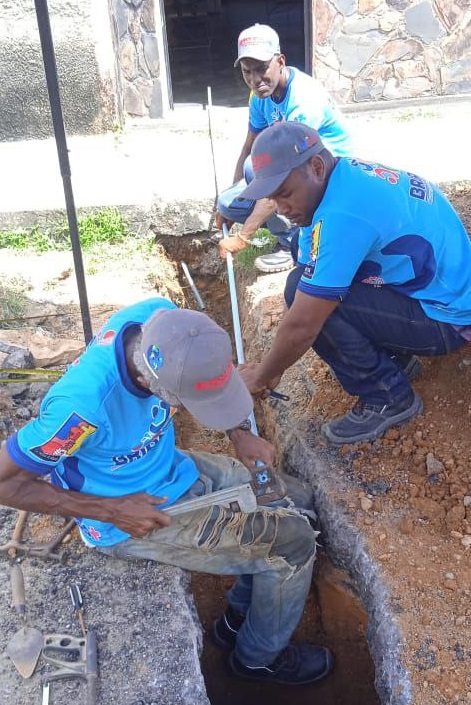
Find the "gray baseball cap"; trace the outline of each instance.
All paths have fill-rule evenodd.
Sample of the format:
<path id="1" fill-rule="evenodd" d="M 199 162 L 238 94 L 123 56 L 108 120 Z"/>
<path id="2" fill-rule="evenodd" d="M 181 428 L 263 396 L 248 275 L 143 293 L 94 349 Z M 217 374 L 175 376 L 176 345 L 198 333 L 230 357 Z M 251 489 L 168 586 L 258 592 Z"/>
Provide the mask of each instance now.
<path id="1" fill-rule="evenodd" d="M 249 58 L 264 62 L 272 59 L 274 55 L 280 54 L 280 45 L 278 33 L 268 25 L 256 24 L 247 28 L 240 33 L 238 40 L 238 56 L 234 64 L 236 68 L 242 59 Z"/>
<path id="2" fill-rule="evenodd" d="M 183 406 L 208 428 L 226 430 L 236 426 L 249 417 L 253 409 L 253 400 L 245 384 L 233 365 L 231 340 L 228 334 L 203 312 L 176 308 L 172 309 L 159 309 L 143 326 L 141 351 L 145 364 L 156 380 L 156 386 L 162 390 L 162 399 Z"/>
<path id="3" fill-rule="evenodd" d="M 311 157 L 320 153 L 325 148 L 317 131 L 300 122 L 294 121 L 287 122 L 279 122 L 263 130 L 254 141 L 251 152 L 254 178 L 248 186 L 240 193 L 239 197 L 256 200 L 272 195 L 281 185 L 293 170 L 304 163 Z"/>

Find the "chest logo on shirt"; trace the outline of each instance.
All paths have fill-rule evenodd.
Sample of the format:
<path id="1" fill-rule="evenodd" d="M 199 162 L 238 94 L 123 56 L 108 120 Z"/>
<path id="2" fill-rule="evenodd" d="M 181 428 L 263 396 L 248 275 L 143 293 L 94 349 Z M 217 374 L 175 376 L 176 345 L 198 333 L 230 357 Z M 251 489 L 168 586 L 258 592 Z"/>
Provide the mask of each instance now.
<path id="1" fill-rule="evenodd" d="M 127 453 L 112 458 L 113 465 L 112 469 L 116 469 L 122 466 L 140 459 L 148 454 L 148 452 L 158 444 L 162 435 L 170 425 L 173 417 L 178 409 L 170 406 L 161 400 L 153 406 L 151 411 L 152 419 L 147 430 L 141 439 L 140 443 Z"/>
<path id="2" fill-rule="evenodd" d="M 54 462 L 63 457 L 72 455 L 81 446 L 83 442 L 97 430 L 97 426 L 92 424 L 74 411 L 57 431 L 56 434 L 43 444 L 36 447 L 30 448 L 30 452 L 37 456 L 40 460 L 45 461 Z"/>

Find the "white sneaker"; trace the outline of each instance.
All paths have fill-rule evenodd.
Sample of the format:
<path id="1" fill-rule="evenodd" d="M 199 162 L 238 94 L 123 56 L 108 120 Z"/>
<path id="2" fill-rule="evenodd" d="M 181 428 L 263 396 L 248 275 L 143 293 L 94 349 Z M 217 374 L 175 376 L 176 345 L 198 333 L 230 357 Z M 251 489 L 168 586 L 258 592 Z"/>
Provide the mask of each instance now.
<path id="1" fill-rule="evenodd" d="M 274 248 L 272 252 L 261 256 L 255 259 L 254 264 L 255 268 L 264 273 L 272 273 L 284 271 L 294 267 L 294 262 L 290 250 L 278 244 Z"/>

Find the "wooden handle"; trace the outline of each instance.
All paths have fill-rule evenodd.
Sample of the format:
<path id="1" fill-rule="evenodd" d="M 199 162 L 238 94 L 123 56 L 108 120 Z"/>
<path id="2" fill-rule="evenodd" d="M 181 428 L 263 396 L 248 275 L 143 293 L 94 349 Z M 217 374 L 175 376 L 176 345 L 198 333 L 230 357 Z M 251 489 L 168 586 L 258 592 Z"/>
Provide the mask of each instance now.
<path id="1" fill-rule="evenodd" d="M 11 567 L 11 583 L 13 599 L 13 603 L 16 611 L 19 615 L 25 615 L 25 591 L 23 571 L 20 565 L 17 563 Z"/>

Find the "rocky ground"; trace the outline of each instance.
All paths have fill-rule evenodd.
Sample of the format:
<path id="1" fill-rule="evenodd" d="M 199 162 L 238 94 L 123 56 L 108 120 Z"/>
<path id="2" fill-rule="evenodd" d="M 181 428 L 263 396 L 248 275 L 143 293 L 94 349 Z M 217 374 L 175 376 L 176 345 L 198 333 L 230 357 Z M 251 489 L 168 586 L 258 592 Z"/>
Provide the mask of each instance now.
<path id="1" fill-rule="evenodd" d="M 279 388 L 292 398 L 279 414 L 272 403 L 258 404 L 263 431 L 273 439 L 282 458 L 285 440 L 293 429 L 315 450 L 331 477 L 337 478 L 330 491 L 339 511 L 365 538 L 370 556 L 383 575 L 389 591 L 393 617 L 402 635 L 401 655 L 411 675 L 414 705 L 469 705 L 471 698 L 470 596 L 471 592 L 471 348 L 467 346 L 446 358 L 422 359 L 423 372 L 413 386 L 424 400 L 424 414 L 401 428 L 391 430 L 378 442 L 334 450 L 323 443 L 318 432 L 323 421 L 345 412 L 353 402 L 332 379 L 325 365 L 311 352 L 286 375 Z M 94 329 L 117 307 L 159 292 L 195 308 L 189 287 L 178 284 L 177 271 L 161 248 L 156 249 L 144 266 L 142 259 L 124 262 L 119 269 L 115 261 L 110 272 L 88 277 Z M 51 349 L 59 339 L 81 340 L 81 325 L 77 307 L 69 302 L 75 288 L 70 261 L 19 257 L 8 258 L 2 254 L 0 267 L 4 278 L 16 269 L 25 280 L 31 301 L 49 301 L 55 310 L 33 322 L 28 331 L 52 339 Z M 284 275 L 253 277 L 244 275 L 245 296 L 243 318 L 247 359 L 257 359 L 270 340 L 283 310 L 281 295 Z M 230 328 L 225 287 L 214 249 L 206 248 L 198 272 L 196 280 L 202 294 L 212 301 L 208 313 Z M 11 395 L 8 385 L 0 385 L 1 436 L 22 425 L 37 409 L 37 398 Z M 456 185 L 448 192 L 471 233 L 471 193 L 465 185 Z M 171 255 L 175 262 L 180 258 L 177 245 Z M 8 343 L 14 343 L 16 332 L 10 329 Z"/>

